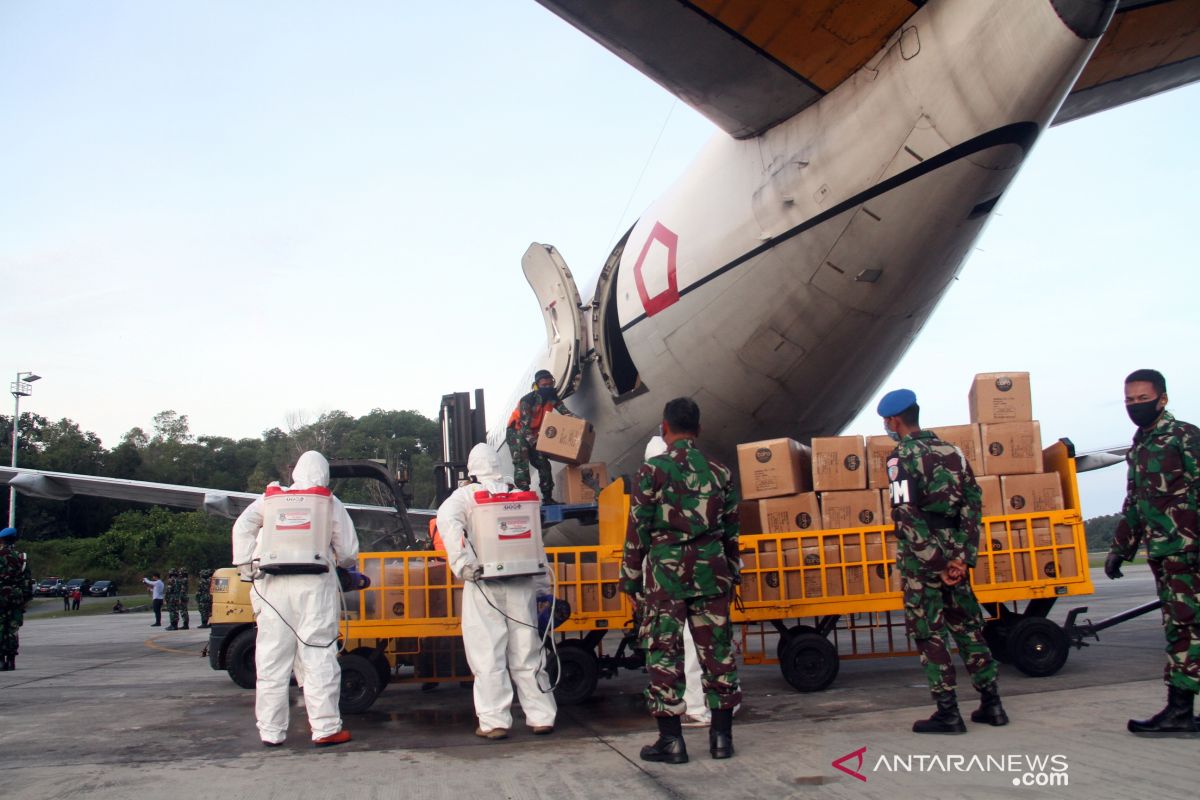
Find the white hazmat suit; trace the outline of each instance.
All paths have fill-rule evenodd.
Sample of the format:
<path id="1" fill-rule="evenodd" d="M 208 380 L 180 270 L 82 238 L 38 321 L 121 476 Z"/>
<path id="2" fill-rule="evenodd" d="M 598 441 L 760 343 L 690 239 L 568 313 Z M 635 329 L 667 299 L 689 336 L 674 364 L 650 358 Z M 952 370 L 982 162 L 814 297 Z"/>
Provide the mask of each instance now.
<path id="1" fill-rule="evenodd" d="M 683 642 L 685 686 L 684 698 L 687 717 L 694 719 L 696 724 L 707 726 L 711 720 L 711 711 L 706 707 L 702 681 L 702 670 L 690 626 L 684 625 L 682 637 Z M 647 443 L 644 453 L 644 460 L 648 461 L 652 458 L 667 452 L 669 446 L 661 436 L 655 435 Z"/>
<path id="2" fill-rule="evenodd" d="M 473 482 L 456 490 L 438 509 L 437 522 L 451 572 L 467 580 L 463 593 L 461 624 L 466 656 L 474 677 L 474 702 L 481 732 L 511 729 L 511 708 L 514 685 L 528 725 L 534 728 L 553 727 L 557 715 L 554 694 L 540 690 L 550 684 L 541 666 L 540 640 L 537 630 L 536 596 L 551 591 L 547 575 L 470 581 L 479 563 L 470 541 L 469 522 L 476 492 L 504 493 L 511 490 L 501 475 L 498 455 L 486 443 L 476 445 L 469 454 L 468 472 Z"/>
<path id="3" fill-rule="evenodd" d="M 341 501 L 332 497 L 331 541 L 326 560 L 330 570 L 321 574 L 267 574 L 255 579 L 250 598 L 257 625 L 256 652 L 256 719 L 263 742 L 277 745 L 285 740 L 289 719 L 288 686 L 294 663 L 302 666 L 303 695 L 314 742 L 337 733 L 343 728 L 339 709 L 341 670 L 337 658 L 337 645 L 339 606 L 336 566 L 354 566 L 360 548 L 355 528 Z M 233 564 L 246 565 L 254 557 L 263 523 L 263 498 L 256 499 L 239 517 L 232 528 Z M 292 472 L 292 490 L 329 487 L 329 464 L 321 454 L 310 450 L 300 456 Z M 242 566 L 243 576 L 249 575 L 250 566 Z"/>

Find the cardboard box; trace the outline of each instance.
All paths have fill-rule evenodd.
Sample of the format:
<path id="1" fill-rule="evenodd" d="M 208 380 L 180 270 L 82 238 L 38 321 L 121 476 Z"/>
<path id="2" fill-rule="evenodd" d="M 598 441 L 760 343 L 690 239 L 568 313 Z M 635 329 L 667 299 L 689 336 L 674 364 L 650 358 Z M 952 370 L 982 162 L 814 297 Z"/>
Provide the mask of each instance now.
<path id="1" fill-rule="evenodd" d="M 614 562 L 605 562 L 600 565 L 601 573 L 601 611 L 619 611 L 622 606 L 622 600 L 619 589 L 620 565 Z"/>
<path id="2" fill-rule="evenodd" d="M 822 544 L 824 551 L 825 564 L 830 565 L 842 564 L 842 550 L 840 537 L 836 536 L 827 536 L 822 539 Z"/>
<path id="3" fill-rule="evenodd" d="M 1036 571 L 1033 577 L 1037 580 L 1054 580 L 1077 577 L 1078 569 L 1075 559 L 1075 548 L 1071 547 L 1058 550 L 1041 550 L 1035 551 Z"/>
<path id="4" fill-rule="evenodd" d="M 740 502 L 738 507 L 739 519 L 739 534 L 744 536 L 763 533 L 758 499 Z"/>
<path id="5" fill-rule="evenodd" d="M 881 498 L 878 490 L 863 489 L 851 491 L 824 492 L 821 496 L 822 519 L 825 529 L 839 529 L 870 526 L 878 526 L 882 524 Z"/>
<path id="6" fill-rule="evenodd" d="M 1005 514 L 1029 514 L 1064 509 L 1064 501 L 1060 479 L 1057 472 L 1030 475 L 1006 475 L 1001 478 L 1001 492 Z"/>
<path id="7" fill-rule="evenodd" d="M 984 471 L 985 475 L 1007 475 L 1043 473 L 1043 466 L 1040 427 L 1038 421 L 986 424 L 981 425 Z"/>
<path id="8" fill-rule="evenodd" d="M 781 579 L 779 568 L 779 556 L 775 551 L 768 552 L 758 552 L 757 557 L 758 566 L 761 571 L 759 585 L 759 599 L 766 601 L 778 601 L 781 597 L 780 583 Z"/>
<path id="9" fill-rule="evenodd" d="M 880 490 L 881 512 L 881 524 L 885 526 L 894 526 L 894 521 L 891 514 L 891 497 L 889 489 L 885 488 Z"/>
<path id="10" fill-rule="evenodd" d="M 980 426 L 976 424 L 937 427 L 933 429 L 934 434 L 941 440 L 953 445 L 961 451 L 975 474 L 982 474 L 983 470 L 981 438 Z"/>
<path id="11" fill-rule="evenodd" d="M 865 444 L 862 436 L 843 436 L 839 437 L 815 437 L 812 441 L 812 462 L 813 488 L 817 491 L 863 490 L 867 488 L 867 469 L 865 465 Z"/>
<path id="12" fill-rule="evenodd" d="M 990 570 L 990 566 L 993 560 L 992 556 L 980 553 L 977 557 L 976 565 L 971 572 L 970 581 L 973 586 L 988 585 L 993 582 Z"/>
<path id="13" fill-rule="evenodd" d="M 593 462 L 578 465 L 570 465 L 563 472 L 562 482 L 565 486 L 565 503 L 596 503 L 599 492 L 610 482 L 606 463 Z"/>
<path id="14" fill-rule="evenodd" d="M 793 439 L 781 438 L 737 445 L 738 464 L 742 497 L 747 500 L 792 495 L 812 490 L 811 450 Z"/>
<path id="15" fill-rule="evenodd" d="M 578 465 L 589 461 L 594 443 L 595 433 L 593 426 L 582 418 L 568 416 L 554 412 L 549 412 L 544 416 L 537 443 L 536 449 L 552 460 Z"/>
<path id="16" fill-rule="evenodd" d="M 871 594 L 901 591 L 899 571 L 894 564 L 883 563 L 879 564 L 872 564 L 867 566 L 868 583 Z"/>
<path id="17" fill-rule="evenodd" d="M 865 591 L 864 566 L 848 566 L 845 568 L 844 587 L 846 596 L 852 596 L 863 595 Z"/>
<path id="18" fill-rule="evenodd" d="M 890 482 L 887 476 L 886 462 L 897 445 L 889 436 L 884 435 L 866 437 L 866 451 L 868 484 L 868 488 L 886 488 Z"/>
<path id="19" fill-rule="evenodd" d="M 1004 509 L 999 476 L 977 476 L 976 480 L 982 492 L 982 517 L 1000 516 L 1004 513 Z"/>
<path id="20" fill-rule="evenodd" d="M 1010 372 L 1005 373 L 982 373 L 975 376 L 968 396 L 969 418 L 972 423 L 987 423 L 1033 421 L 1029 372 Z"/>
<path id="21" fill-rule="evenodd" d="M 1035 520 L 1033 525 L 1032 546 L 1036 548 L 1049 547 L 1056 545 L 1074 545 L 1074 538 L 1072 526 L 1067 524 L 1056 524 L 1052 533 L 1049 521 Z M 1024 536 L 1024 522 L 1013 522 L 1014 531 L 1019 529 Z"/>
<path id="22" fill-rule="evenodd" d="M 854 564 L 861 564 L 864 559 L 864 554 L 861 539 L 856 535 L 851 535 L 843 538 L 841 549 L 844 563 L 849 565 Z"/>
<path id="23" fill-rule="evenodd" d="M 756 551 L 743 549 L 740 553 L 741 563 L 741 584 L 738 591 L 743 602 L 756 602 L 760 599 L 758 565 L 758 555 Z"/>
<path id="24" fill-rule="evenodd" d="M 807 531 L 820 530 L 822 526 L 821 513 L 816 493 L 807 492 L 786 497 L 764 499 L 757 501 L 759 516 L 759 530 L 764 533 L 786 533 L 796 531 Z"/>
<path id="25" fill-rule="evenodd" d="M 894 562 L 897 556 L 897 539 L 894 532 L 882 533 L 865 533 L 866 561 L 871 562 L 883 561 Z"/>

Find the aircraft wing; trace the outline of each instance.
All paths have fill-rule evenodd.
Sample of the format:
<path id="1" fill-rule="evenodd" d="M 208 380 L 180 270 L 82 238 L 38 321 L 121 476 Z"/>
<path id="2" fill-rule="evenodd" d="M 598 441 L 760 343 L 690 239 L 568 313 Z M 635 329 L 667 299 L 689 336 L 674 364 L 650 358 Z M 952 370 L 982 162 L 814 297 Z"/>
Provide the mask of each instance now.
<path id="1" fill-rule="evenodd" d="M 0 485 L 7 485 L 25 496 L 63 501 L 77 495 L 91 496 L 200 511 L 233 520 L 261 494 L 241 492 L 95 476 L 6 467 L 0 467 Z M 360 533 L 393 534 L 398 526 L 398 510 L 392 507 L 354 504 L 346 504 L 346 508 Z M 436 512 L 432 510 L 409 509 L 410 519 L 426 523 Z"/>
<path id="2" fill-rule="evenodd" d="M 905 24 L 926 0 L 537 0 L 543 5 L 680 98 L 735 138 L 752 137 L 789 118 L 816 101 L 868 63 L 894 38 L 919 35 L 904 33 Z M 1057 117 L 1055 125 L 1200 79 L 1200 4 L 1193 0 L 1121 0 L 1110 26 Z M 1097 5 L 1074 0 L 1052 0 L 1060 15 L 1096 15 Z"/>
<path id="3" fill-rule="evenodd" d="M 1125 445 L 1084 453 L 1076 456 L 1076 472 L 1085 472 L 1103 468 L 1124 462 L 1130 447 Z"/>

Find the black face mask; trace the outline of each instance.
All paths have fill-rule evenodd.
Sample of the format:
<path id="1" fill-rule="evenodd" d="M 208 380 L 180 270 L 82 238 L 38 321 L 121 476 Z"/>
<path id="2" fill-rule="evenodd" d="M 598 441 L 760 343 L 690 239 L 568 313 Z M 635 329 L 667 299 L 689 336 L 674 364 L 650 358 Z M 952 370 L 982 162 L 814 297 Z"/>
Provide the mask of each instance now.
<path id="1" fill-rule="evenodd" d="M 1127 404 L 1126 409 L 1128 415 L 1132 422 L 1140 428 L 1146 427 L 1153 423 L 1160 415 L 1162 411 L 1158 408 L 1159 396 L 1152 400 L 1139 403 Z"/>
<path id="2" fill-rule="evenodd" d="M 555 387 L 539 387 L 537 391 L 544 402 L 551 402 L 557 399 L 557 393 Z"/>

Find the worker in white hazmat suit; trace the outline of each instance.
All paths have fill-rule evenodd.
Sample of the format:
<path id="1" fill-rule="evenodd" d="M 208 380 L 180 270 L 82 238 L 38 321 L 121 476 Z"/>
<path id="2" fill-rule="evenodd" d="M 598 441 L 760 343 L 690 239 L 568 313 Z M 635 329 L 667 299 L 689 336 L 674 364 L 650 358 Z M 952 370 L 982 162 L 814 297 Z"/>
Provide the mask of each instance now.
<path id="1" fill-rule="evenodd" d="M 330 544 L 324 560 L 329 570 L 318 574 L 261 574 L 256 576 L 250 595 L 257 626 L 256 653 L 256 719 L 263 745 L 276 746 L 284 742 L 289 720 L 288 684 L 295 663 L 315 746 L 328 746 L 350 741 L 350 733 L 343 729 L 339 708 L 341 671 L 337 658 L 339 602 L 336 566 L 354 567 L 360 547 L 355 528 L 341 501 L 330 495 Z M 254 501 L 238 518 L 232 530 L 233 562 L 241 568 L 243 581 L 255 573 L 252 564 L 263 526 L 265 495 Z M 300 456 L 293 470 L 291 487 L 269 486 L 288 493 L 322 487 L 327 489 L 330 479 L 328 462 L 321 454 L 310 450 Z"/>
<path id="2" fill-rule="evenodd" d="M 504 739 L 512 725 L 511 709 L 514 685 L 527 722 L 535 735 L 552 733 L 557 711 L 554 698 L 548 679 L 541 667 L 541 649 L 537 626 L 537 596 L 551 593 L 548 575 L 485 579 L 471 542 L 470 517 L 476 492 L 504 493 L 512 490 L 502 477 L 497 453 L 486 444 L 477 444 L 469 454 L 468 471 L 471 482 L 457 489 L 438 509 L 437 524 L 452 572 L 466 582 L 463 593 L 461 623 L 466 658 L 474 676 L 474 701 L 478 724 L 475 734 L 488 739 Z"/>
<path id="3" fill-rule="evenodd" d="M 685 690 L 684 695 L 686 711 L 681 724 L 685 727 L 709 727 L 711 723 L 711 711 L 706 707 L 702 681 L 702 672 L 697 650 L 692 635 L 690 625 L 684 625 L 682 634 L 684 657 Z M 644 453 L 644 461 L 648 461 L 652 458 L 667 452 L 668 445 L 661 435 L 654 435 L 647 444 Z"/>

